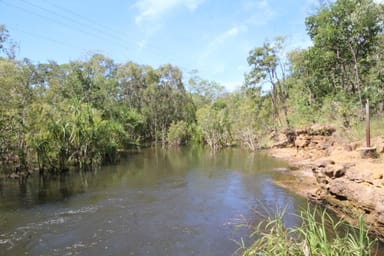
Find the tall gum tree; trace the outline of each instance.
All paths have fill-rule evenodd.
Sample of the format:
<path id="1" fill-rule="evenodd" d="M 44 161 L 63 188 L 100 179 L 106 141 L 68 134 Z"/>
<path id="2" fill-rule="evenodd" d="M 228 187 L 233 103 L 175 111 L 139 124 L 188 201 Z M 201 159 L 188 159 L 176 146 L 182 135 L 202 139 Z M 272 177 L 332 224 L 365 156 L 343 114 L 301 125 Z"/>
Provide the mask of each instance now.
<path id="1" fill-rule="evenodd" d="M 383 31 L 383 23 L 380 14 L 380 5 L 371 0 L 339 0 L 328 5 L 322 5 L 319 11 L 314 15 L 307 18 L 305 22 L 309 36 L 313 41 L 313 46 L 308 52 L 308 61 L 314 53 L 317 56 L 326 56 L 321 59 L 322 65 L 327 67 L 327 69 L 312 71 L 317 72 L 322 71 L 321 78 L 326 78 L 332 85 L 336 91 L 342 90 L 348 93 L 357 94 L 361 109 L 363 105 L 362 89 L 367 81 L 366 77 L 369 70 L 373 65 L 368 59 L 378 41 L 380 35 Z M 319 81 L 317 83 L 321 85 L 323 83 Z"/>
<path id="2" fill-rule="evenodd" d="M 288 111 L 286 104 L 288 97 L 288 83 L 286 83 L 287 73 L 287 67 L 284 62 L 283 50 L 284 46 L 285 37 L 276 37 L 272 43 L 266 42 L 260 47 L 256 47 L 255 49 L 251 50 L 247 59 L 248 63 L 251 67 L 251 71 L 245 76 L 245 85 L 248 87 L 255 87 L 261 86 L 266 83 L 270 85 L 270 91 L 272 107 L 274 117 L 278 122 L 280 126 L 284 124 L 280 116 L 280 110 L 282 108 L 286 126 L 289 126 Z"/>

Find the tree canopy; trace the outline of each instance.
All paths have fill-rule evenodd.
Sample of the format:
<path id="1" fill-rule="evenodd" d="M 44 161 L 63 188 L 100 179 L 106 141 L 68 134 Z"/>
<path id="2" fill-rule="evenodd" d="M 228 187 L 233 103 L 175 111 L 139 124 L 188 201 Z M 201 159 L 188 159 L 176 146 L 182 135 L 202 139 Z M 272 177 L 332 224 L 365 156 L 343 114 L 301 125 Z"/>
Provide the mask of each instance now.
<path id="1" fill-rule="evenodd" d="M 316 12 L 305 20 L 308 35 L 312 41 L 312 45 L 305 49 L 286 50 L 284 37 L 278 37 L 252 49 L 247 59 L 250 70 L 245 76 L 243 87 L 229 94 L 219 83 L 201 78 L 195 72 L 187 83 L 183 78 L 183 72 L 176 66 L 167 63 L 156 68 L 131 62 L 117 63 L 102 54 L 94 54 L 85 59 L 62 64 L 51 61 L 44 63 L 35 63 L 29 59 L 17 60 L 14 53 L 15 46 L 5 25 L 0 26 L 0 160 L 6 170 L 34 170 L 59 172 L 73 168 L 92 168 L 102 163 L 116 161 L 120 152 L 130 147 L 160 142 L 163 146 L 184 144 L 190 142 L 207 144 L 214 150 L 227 146 L 239 145 L 254 150 L 264 146 L 272 130 L 309 124 L 322 121 L 339 122 L 346 127 L 362 117 L 360 110 L 367 98 L 377 114 L 384 111 L 384 64 L 383 5 L 371 0 L 338 0 L 328 4 L 322 4 Z"/>

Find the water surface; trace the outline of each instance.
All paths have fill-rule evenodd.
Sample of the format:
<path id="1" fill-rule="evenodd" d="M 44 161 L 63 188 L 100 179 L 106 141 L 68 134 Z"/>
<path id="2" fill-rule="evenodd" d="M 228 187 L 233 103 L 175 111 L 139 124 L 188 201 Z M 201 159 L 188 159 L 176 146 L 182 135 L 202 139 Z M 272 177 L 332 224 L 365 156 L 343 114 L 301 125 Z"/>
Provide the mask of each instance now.
<path id="1" fill-rule="evenodd" d="M 231 255 L 239 248 L 237 243 L 243 237 L 247 241 L 249 230 L 238 227 L 239 219 L 255 222 L 260 221 L 254 211 L 266 208 L 272 212 L 277 207 L 287 207 L 288 213 L 294 213 L 305 206 L 305 200 L 297 197 L 271 183 L 271 179 L 278 174 L 271 169 L 285 166 L 284 162 L 277 161 L 262 154 L 255 154 L 235 149 L 224 150 L 214 155 L 207 150 L 198 147 L 166 150 L 146 149 L 139 152 L 130 154 L 117 165 L 104 167 L 97 171 L 84 173 L 74 172 L 61 177 L 41 179 L 36 175 L 23 184 L 0 180 L 0 255 L 207 255 Z M 287 219 L 287 225 L 294 225 L 297 220 L 293 217 Z"/>

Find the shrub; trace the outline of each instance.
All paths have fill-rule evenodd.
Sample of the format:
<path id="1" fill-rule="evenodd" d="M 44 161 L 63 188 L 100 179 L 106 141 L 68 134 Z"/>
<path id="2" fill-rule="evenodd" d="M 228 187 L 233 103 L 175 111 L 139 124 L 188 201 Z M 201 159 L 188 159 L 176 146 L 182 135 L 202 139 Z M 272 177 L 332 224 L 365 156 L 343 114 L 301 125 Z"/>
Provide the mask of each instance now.
<path id="1" fill-rule="evenodd" d="M 175 122 L 173 121 L 170 126 L 168 130 L 167 137 L 167 141 L 169 145 L 177 146 L 180 145 L 184 144 L 186 141 L 188 133 L 188 126 L 186 122 L 185 121 L 181 121 Z"/>

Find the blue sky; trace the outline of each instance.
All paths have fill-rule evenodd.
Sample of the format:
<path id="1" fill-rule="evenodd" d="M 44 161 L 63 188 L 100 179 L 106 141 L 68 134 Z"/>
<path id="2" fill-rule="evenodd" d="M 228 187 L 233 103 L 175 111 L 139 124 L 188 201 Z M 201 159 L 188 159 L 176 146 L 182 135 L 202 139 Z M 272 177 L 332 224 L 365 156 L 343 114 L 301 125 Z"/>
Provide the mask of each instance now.
<path id="1" fill-rule="evenodd" d="M 249 70 L 246 60 L 250 50 L 263 44 L 264 40 L 271 40 L 277 36 L 287 36 L 287 49 L 304 48 L 310 45 L 310 40 L 306 34 L 304 22 L 305 18 L 315 12 L 318 0 L 149 0 L 67 0 L 63 1 L 53 0 L 0 0 L 0 24 L 5 24 L 10 32 L 12 39 L 19 44 L 18 58 L 28 57 L 35 62 L 45 62 L 52 59 L 62 64 L 71 60 L 85 59 L 93 53 L 101 53 L 120 63 L 131 61 L 141 64 L 147 64 L 156 68 L 162 64 L 170 63 L 179 67 L 183 70 L 185 77 L 194 69 L 202 78 L 219 82 L 229 90 L 233 90 L 242 84 L 245 72 Z"/>

